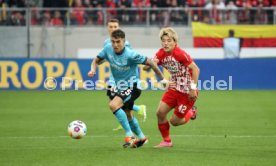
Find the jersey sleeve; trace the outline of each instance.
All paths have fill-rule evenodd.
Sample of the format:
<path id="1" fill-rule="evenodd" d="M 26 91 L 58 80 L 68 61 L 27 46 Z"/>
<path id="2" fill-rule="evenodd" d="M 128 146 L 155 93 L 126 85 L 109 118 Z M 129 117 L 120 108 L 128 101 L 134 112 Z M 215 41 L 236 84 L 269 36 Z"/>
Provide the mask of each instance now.
<path id="1" fill-rule="evenodd" d="M 146 56 L 144 56 L 138 53 L 134 52 L 132 56 L 130 58 L 130 62 L 134 63 L 135 64 L 145 64 L 146 60 L 147 60 Z"/>
<path id="2" fill-rule="evenodd" d="M 178 58 L 180 63 L 181 62 L 184 66 L 187 66 L 193 62 L 193 60 L 190 55 L 183 50 L 182 50 L 176 53 L 177 60 Z"/>
<path id="3" fill-rule="evenodd" d="M 105 47 L 99 52 L 100 53 L 96 56 L 101 59 L 101 60 L 106 59 L 106 47 Z"/>

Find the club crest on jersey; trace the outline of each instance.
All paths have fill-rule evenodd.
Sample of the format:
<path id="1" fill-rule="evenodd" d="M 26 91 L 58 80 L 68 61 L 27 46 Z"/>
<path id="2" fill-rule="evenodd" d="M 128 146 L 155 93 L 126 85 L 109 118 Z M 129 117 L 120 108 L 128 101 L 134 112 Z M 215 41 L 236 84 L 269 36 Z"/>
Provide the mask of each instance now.
<path id="1" fill-rule="evenodd" d="M 127 60 L 125 59 L 120 59 L 119 62 L 120 65 L 127 65 Z"/>
<path id="2" fill-rule="evenodd" d="M 168 67 L 167 67 L 169 71 L 172 71 L 170 72 L 174 73 L 178 72 L 178 67 L 176 66 L 172 66 L 172 64 L 168 64 Z"/>

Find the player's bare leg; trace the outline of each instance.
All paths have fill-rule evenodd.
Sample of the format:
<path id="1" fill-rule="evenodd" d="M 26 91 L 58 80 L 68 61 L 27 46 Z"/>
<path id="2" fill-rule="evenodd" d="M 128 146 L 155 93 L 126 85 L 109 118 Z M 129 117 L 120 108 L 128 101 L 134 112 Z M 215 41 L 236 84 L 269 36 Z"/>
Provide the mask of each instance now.
<path id="1" fill-rule="evenodd" d="M 171 107 L 162 101 L 161 100 L 158 108 L 157 111 L 158 127 L 161 134 L 163 138 L 163 142 L 162 140 L 161 143 L 153 147 L 155 147 L 155 148 L 172 147 L 173 145 L 171 141 L 170 134 L 170 125 L 167 119 L 167 115 L 170 111 L 173 108 Z"/>
<path id="2" fill-rule="evenodd" d="M 188 110 L 184 117 L 184 118 L 177 117 L 175 114 L 173 114 L 170 120 L 170 123 L 174 126 L 184 125 L 184 124 L 188 123 L 190 119 L 193 120 L 197 117 L 196 116 L 196 110 L 193 106 L 190 110 Z M 192 119 L 193 117 L 194 119 Z"/>

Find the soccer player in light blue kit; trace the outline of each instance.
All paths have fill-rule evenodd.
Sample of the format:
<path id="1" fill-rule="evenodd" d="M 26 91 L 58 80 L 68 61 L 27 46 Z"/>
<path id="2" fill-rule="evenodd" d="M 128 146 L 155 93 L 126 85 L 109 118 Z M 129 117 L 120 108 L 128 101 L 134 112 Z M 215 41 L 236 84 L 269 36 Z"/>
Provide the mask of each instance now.
<path id="1" fill-rule="evenodd" d="M 162 81 L 162 82 L 169 83 L 164 78 L 164 76 L 155 63 L 146 57 L 139 54 L 132 49 L 125 47 L 125 33 L 119 29 L 112 32 L 111 36 L 111 40 L 112 44 L 107 44 L 103 49 L 93 61 L 91 70 L 88 74 L 89 77 L 93 77 L 96 73 L 96 67 L 104 60 L 108 61 L 110 64 L 111 71 L 115 81 L 117 89 L 115 96 L 109 103 L 110 110 L 111 110 L 119 122 L 122 126 L 125 132 L 125 142 L 123 145 L 124 148 L 130 147 L 133 148 L 137 148 L 144 145 L 147 141 L 147 139 L 143 133 L 136 118 L 132 114 L 131 110 L 126 108 L 124 111 L 123 106 L 129 105 L 133 105 L 135 100 L 140 96 L 141 92 L 139 88 L 138 64 L 142 64 L 150 66 Z M 138 138 L 138 139 L 135 138 L 134 133 Z"/>
<path id="2" fill-rule="evenodd" d="M 112 18 L 114 19 L 110 19 L 107 24 L 107 29 L 110 37 L 105 40 L 104 42 L 104 46 L 111 44 L 111 38 L 110 40 L 111 34 L 114 30 L 120 29 L 119 28 L 119 20 Z M 141 117 L 143 122 L 147 121 L 146 120 L 146 106 L 144 105 L 133 105 L 133 107 L 128 109 L 131 109 L 137 113 L 137 115 Z M 114 78 L 113 78 L 112 74 L 110 74 L 109 81 L 109 86 L 107 92 L 107 96 L 108 96 L 110 100 L 114 98 L 114 94 L 116 94 L 112 91 L 115 89 L 114 81 Z M 119 125 L 117 127 L 112 130 L 116 131 L 121 130 L 123 126 Z M 130 43 L 127 41 L 125 41 L 125 47 L 127 47 L 131 48 Z"/>

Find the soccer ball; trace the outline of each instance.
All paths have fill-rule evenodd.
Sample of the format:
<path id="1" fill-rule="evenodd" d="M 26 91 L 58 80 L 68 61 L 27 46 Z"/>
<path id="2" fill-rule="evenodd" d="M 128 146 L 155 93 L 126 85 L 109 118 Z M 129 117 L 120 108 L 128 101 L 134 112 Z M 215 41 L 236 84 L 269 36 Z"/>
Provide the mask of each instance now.
<path id="1" fill-rule="evenodd" d="M 72 121 L 68 126 L 68 132 L 71 137 L 75 139 L 79 139 L 85 136 L 87 132 L 87 128 L 85 123 L 79 120 L 74 120 L 76 121 Z"/>

